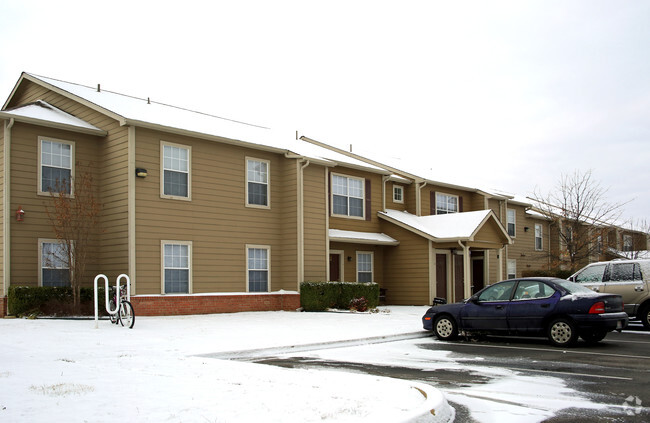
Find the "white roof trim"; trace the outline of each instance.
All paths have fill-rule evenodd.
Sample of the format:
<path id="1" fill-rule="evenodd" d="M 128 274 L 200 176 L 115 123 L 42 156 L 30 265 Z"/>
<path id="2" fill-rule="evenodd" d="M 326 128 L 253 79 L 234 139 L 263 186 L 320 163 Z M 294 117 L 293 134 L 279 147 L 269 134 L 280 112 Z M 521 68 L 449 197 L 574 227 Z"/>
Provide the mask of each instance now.
<path id="1" fill-rule="evenodd" d="M 13 118 L 17 121 L 22 122 L 68 130 L 102 136 L 106 136 L 107 132 L 85 121 L 63 111 L 41 100 L 36 101 L 10 110 L 0 111 L 0 117 L 9 119 Z"/>
<path id="2" fill-rule="evenodd" d="M 399 245 L 400 242 L 391 237 L 382 233 L 377 233 L 361 232 L 333 229 L 329 229 L 329 240 L 336 242 L 344 242 L 360 244 L 385 245 L 390 245 L 392 246 Z"/>

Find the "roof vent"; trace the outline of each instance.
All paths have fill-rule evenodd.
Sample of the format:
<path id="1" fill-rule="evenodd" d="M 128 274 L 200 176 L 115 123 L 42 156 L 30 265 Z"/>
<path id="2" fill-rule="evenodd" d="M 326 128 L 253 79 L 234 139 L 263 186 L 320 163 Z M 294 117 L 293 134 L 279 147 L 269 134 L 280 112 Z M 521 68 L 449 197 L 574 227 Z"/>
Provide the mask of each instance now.
<path id="1" fill-rule="evenodd" d="M 97 92 L 101 92 L 101 89 L 100 84 L 97 84 Z"/>

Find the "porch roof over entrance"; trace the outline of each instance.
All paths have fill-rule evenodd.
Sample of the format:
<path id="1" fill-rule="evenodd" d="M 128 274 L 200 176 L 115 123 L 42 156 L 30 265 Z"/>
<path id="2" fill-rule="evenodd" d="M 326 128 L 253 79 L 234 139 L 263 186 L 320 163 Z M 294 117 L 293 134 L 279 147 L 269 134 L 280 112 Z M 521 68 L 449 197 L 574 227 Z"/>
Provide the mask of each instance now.
<path id="1" fill-rule="evenodd" d="M 383 245 L 398 245 L 400 242 L 391 237 L 382 233 L 377 233 L 361 232 L 333 229 L 329 229 L 329 237 L 330 241 L 362 244 Z"/>
<path id="2" fill-rule="evenodd" d="M 418 216 L 403 211 L 389 210 L 378 212 L 379 217 L 427 238 L 435 242 L 454 242 L 458 241 L 483 242 L 494 244 L 508 244 L 512 242 L 505 229 L 495 216 L 493 210 L 484 210 L 440 215 Z"/>

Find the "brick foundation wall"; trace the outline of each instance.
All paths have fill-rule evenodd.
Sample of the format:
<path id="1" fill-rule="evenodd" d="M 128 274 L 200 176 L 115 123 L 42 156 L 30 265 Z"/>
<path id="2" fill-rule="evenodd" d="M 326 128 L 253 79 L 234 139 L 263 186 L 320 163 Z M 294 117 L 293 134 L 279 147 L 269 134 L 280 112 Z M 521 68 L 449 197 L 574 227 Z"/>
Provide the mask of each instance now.
<path id="1" fill-rule="evenodd" d="M 251 311 L 294 311 L 300 307 L 300 295 L 296 293 L 266 293 L 258 294 L 178 295 L 132 296 L 131 300 L 136 316 L 157 316 L 229 313 Z"/>
<path id="2" fill-rule="evenodd" d="M 0 297 L 0 318 L 4 318 L 7 315 L 8 299 L 7 297 Z"/>

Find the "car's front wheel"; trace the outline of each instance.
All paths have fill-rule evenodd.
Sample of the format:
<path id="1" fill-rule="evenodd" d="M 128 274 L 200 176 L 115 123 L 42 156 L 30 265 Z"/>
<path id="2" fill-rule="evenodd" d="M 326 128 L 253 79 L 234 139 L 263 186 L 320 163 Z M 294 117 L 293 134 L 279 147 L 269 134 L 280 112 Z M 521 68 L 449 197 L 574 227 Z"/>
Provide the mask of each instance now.
<path id="1" fill-rule="evenodd" d="M 568 347 L 572 346 L 576 343 L 578 336 L 575 326 L 571 321 L 565 318 L 558 318 L 551 322 L 548 328 L 548 338 L 553 345 L 560 347 Z"/>
<path id="2" fill-rule="evenodd" d="M 583 333 L 580 335 L 583 340 L 588 343 L 593 344 L 594 344 L 602 340 L 606 337 L 607 333 L 607 331 L 603 330 L 595 330 Z"/>
<path id="3" fill-rule="evenodd" d="M 457 324 L 451 316 L 447 315 L 443 315 L 436 318 L 435 322 L 434 320 L 433 330 L 437 338 L 441 340 L 451 340 L 455 339 L 458 335 L 458 329 Z"/>

